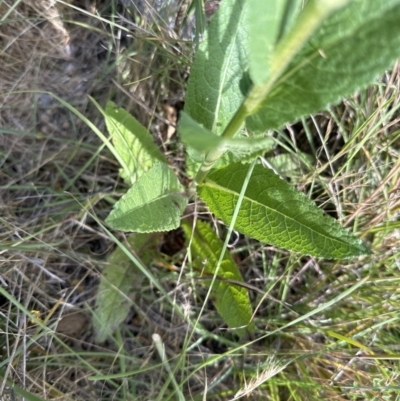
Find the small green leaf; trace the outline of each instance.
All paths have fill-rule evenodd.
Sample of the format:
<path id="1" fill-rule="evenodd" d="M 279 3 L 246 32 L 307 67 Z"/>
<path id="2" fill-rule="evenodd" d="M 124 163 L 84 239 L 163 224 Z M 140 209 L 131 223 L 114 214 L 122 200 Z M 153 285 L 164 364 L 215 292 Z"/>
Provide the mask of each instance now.
<path id="1" fill-rule="evenodd" d="M 301 253 L 326 258 L 342 258 L 368 254 L 369 250 L 363 243 L 347 230 L 341 227 L 337 221 L 326 215 L 311 201 L 302 193 L 297 191 L 270 170 L 258 165 L 256 165 L 246 191 L 244 199 L 235 225 L 235 229 L 258 240 Z M 230 224 L 240 192 L 248 170 L 248 166 L 237 163 L 225 168 L 211 172 L 203 183 L 198 188 L 198 193 L 213 213 L 227 224 Z"/>
<path id="2" fill-rule="evenodd" d="M 204 153 L 211 149 L 218 147 L 221 141 L 221 138 L 211 133 L 210 131 L 199 124 L 185 112 L 182 111 L 179 122 L 178 129 L 181 140 L 187 146 L 187 150 L 191 159 L 197 163 L 200 163 L 204 161 Z"/>
<path id="3" fill-rule="evenodd" d="M 288 177 L 296 179 L 300 177 L 302 171 L 309 171 L 308 165 L 312 165 L 315 159 L 310 155 L 302 152 L 298 152 L 300 153 L 292 154 L 288 153 L 276 155 L 276 156 L 266 158 L 266 160 L 269 164 L 279 175 Z"/>
<path id="4" fill-rule="evenodd" d="M 168 231 L 179 227 L 180 223 L 180 218 L 187 204 L 187 199 L 183 192 L 183 188 L 172 170 L 164 163 L 156 162 L 150 170 L 142 175 L 119 201 L 115 204 L 113 209 L 106 221 L 111 228 L 127 231 L 144 232 Z"/>
<path id="5" fill-rule="evenodd" d="M 247 289 L 237 284 L 244 282 L 240 272 L 237 266 L 227 250 L 225 253 L 212 289 L 212 295 L 216 309 L 228 326 L 234 329 L 236 334 L 242 337 L 248 332 L 254 333 L 254 323 L 250 322 L 252 314 L 252 309 Z M 192 238 L 190 250 L 192 254 L 193 267 L 211 280 L 201 280 L 201 283 L 209 287 L 217 266 L 223 246 L 222 242 L 207 223 L 197 220 L 196 227 L 192 237 L 192 225 L 187 222 L 183 222 L 182 226 L 185 232 L 186 238 Z"/>
<path id="6" fill-rule="evenodd" d="M 256 154 L 261 151 L 265 152 L 273 148 L 274 140 L 270 137 L 255 137 L 251 138 L 247 137 L 238 137 L 231 139 L 226 139 L 216 135 L 204 128 L 184 112 L 182 112 L 179 125 L 179 129 L 182 142 L 203 154 L 211 150 L 218 149 L 222 151 L 228 151 L 237 157 L 238 161 L 243 158 Z"/>
<path id="7" fill-rule="evenodd" d="M 393 64 L 400 54 L 400 37 L 399 33 L 400 19 L 400 0 L 357 0 L 330 16 L 317 30 L 300 52 L 293 58 L 283 74 L 272 86 L 257 112 L 246 119 L 246 127 L 252 132 L 263 132 L 268 129 L 277 128 L 288 122 L 296 121 L 301 117 L 327 108 L 329 104 L 340 102 L 340 98 L 352 94 L 358 89 L 367 85 Z M 340 0 L 341 5 L 347 2 Z"/>
<path id="8" fill-rule="evenodd" d="M 144 172 L 149 170 L 155 161 L 166 162 L 165 158 L 158 148 L 155 144 L 151 135 L 146 128 L 141 125 L 135 118 L 122 108 L 118 108 L 113 102 L 108 101 L 105 111 L 106 116 L 105 120 L 107 128 L 112 138 L 113 144 L 115 149 L 120 156 L 121 161 L 124 163 L 120 172 L 121 176 L 127 184 L 133 184 Z"/>
<path id="9" fill-rule="evenodd" d="M 132 262 L 121 248 L 117 247 L 108 259 L 108 264 L 103 270 L 96 300 L 96 308 L 93 323 L 96 333 L 96 342 L 104 342 L 119 326 L 126 318 L 132 305 L 131 296 L 130 292 L 133 284 L 138 287 L 145 277 L 136 266 Z M 129 236 L 125 245 L 132 248 L 142 260 L 144 264 L 149 264 L 154 255 L 154 251 L 155 247 L 158 242 L 158 238 L 153 234 L 134 234 Z"/>

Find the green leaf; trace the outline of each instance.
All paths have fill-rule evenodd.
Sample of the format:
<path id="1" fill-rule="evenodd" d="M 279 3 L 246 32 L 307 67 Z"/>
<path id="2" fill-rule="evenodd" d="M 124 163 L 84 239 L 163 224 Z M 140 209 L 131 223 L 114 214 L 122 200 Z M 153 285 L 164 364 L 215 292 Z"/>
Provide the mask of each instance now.
<path id="1" fill-rule="evenodd" d="M 247 53 L 246 7 L 246 1 L 224 0 L 219 9 L 211 20 L 210 25 L 196 54 L 194 63 L 191 70 L 185 102 L 185 111 L 195 120 L 216 135 L 220 135 L 241 103 L 250 83 L 248 76 L 244 73 L 248 70 Z"/>
<path id="2" fill-rule="evenodd" d="M 302 193 L 297 191 L 270 170 L 258 165 L 256 165 L 246 191 L 244 199 L 235 225 L 235 229 L 258 240 L 301 253 L 326 258 L 342 258 L 361 255 L 369 253 L 368 248 L 358 239 L 345 229 L 341 227 L 337 221 L 326 215 L 311 201 Z M 198 188 L 198 193 L 213 213 L 227 224 L 230 224 L 241 189 L 249 166 L 237 163 L 225 168 L 211 172 L 203 183 Z"/>
<path id="3" fill-rule="evenodd" d="M 250 75 L 254 84 L 261 84 L 267 81 L 269 74 L 271 57 L 276 44 L 283 34 L 290 26 L 293 18 L 298 12 L 302 4 L 303 0 L 271 0 L 267 1 L 253 0 L 248 0 L 249 54 L 249 65 Z"/>
<path id="4" fill-rule="evenodd" d="M 196 26 L 195 33 L 195 43 L 199 43 L 200 39 L 200 38 L 204 33 L 206 25 L 206 17 L 204 8 L 204 4 L 203 0 L 196 0 L 192 2 L 191 3 L 190 7 L 195 6 L 195 22 L 196 20 L 195 28 Z"/>
<path id="5" fill-rule="evenodd" d="M 311 155 L 301 152 L 294 154 L 286 153 L 277 155 L 273 157 L 265 158 L 269 164 L 279 175 L 288 177 L 296 179 L 300 177 L 302 171 L 309 171 L 308 165 L 313 165 L 314 159 Z"/>
<path id="6" fill-rule="evenodd" d="M 367 85 L 386 69 L 390 67 L 400 55 L 400 37 L 399 33 L 400 19 L 400 0 L 354 0 L 347 6 L 330 16 L 317 30 L 305 46 L 290 63 L 285 72 L 274 84 L 256 114 L 247 118 L 246 127 L 251 131 L 263 132 L 267 129 L 277 128 L 288 122 L 295 121 L 301 117 L 327 108 L 330 104 L 339 102 L 340 98 L 352 94 L 358 89 Z"/>
<path id="7" fill-rule="evenodd" d="M 168 231 L 179 227 L 180 223 L 180 218 L 187 204 L 187 199 L 183 192 L 183 188 L 172 170 L 166 164 L 156 162 L 150 170 L 142 175 L 119 201 L 115 204 L 113 209 L 106 221 L 111 228 L 127 231 L 144 232 Z"/>
<path id="8" fill-rule="evenodd" d="M 96 333 L 96 342 L 104 342 L 119 326 L 126 318 L 132 305 L 131 296 L 131 290 L 132 286 L 139 287 L 145 277 L 124 252 L 121 248 L 117 247 L 108 259 L 108 264 L 103 270 L 96 300 L 96 306 L 93 323 Z M 133 249 L 141 259 L 144 264 L 149 264 L 154 256 L 155 249 L 158 243 L 158 237 L 153 234 L 133 234 L 127 238 L 126 246 Z"/>
<path id="9" fill-rule="evenodd" d="M 225 253 L 212 289 L 212 295 L 216 309 L 220 315 L 229 327 L 235 330 L 236 334 L 242 337 L 248 332 L 254 333 L 254 323 L 250 322 L 252 314 L 252 309 L 247 289 L 239 285 L 244 282 L 238 267 L 227 250 Z M 192 236 L 192 225 L 187 222 L 183 222 L 182 226 L 187 238 L 192 238 L 190 251 L 192 255 L 192 262 L 194 267 L 206 277 L 208 276 L 210 280 L 201 280 L 202 285 L 209 287 L 212 278 L 215 273 L 223 246 L 222 242 L 211 228 L 209 224 L 198 220 Z M 241 326 L 247 326 L 245 329 Z"/>
<path id="10" fill-rule="evenodd" d="M 125 182 L 131 185 L 146 171 L 150 169 L 155 161 L 166 162 L 165 158 L 158 148 L 154 143 L 152 136 L 145 127 L 144 127 L 131 115 L 123 109 L 116 106 L 113 102 L 108 101 L 105 111 L 105 120 L 107 128 L 112 138 L 113 144 L 123 164 L 120 170 L 121 176 Z"/>
<path id="11" fill-rule="evenodd" d="M 238 161 L 243 158 L 259 153 L 261 151 L 265 152 L 273 148 L 274 140 L 270 137 L 257 137 L 251 138 L 247 137 L 243 137 L 228 139 L 216 135 L 204 128 L 184 112 L 182 112 L 179 125 L 179 129 L 182 142 L 203 154 L 211 150 L 218 149 L 222 151 L 228 151 L 237 156 Z"/>

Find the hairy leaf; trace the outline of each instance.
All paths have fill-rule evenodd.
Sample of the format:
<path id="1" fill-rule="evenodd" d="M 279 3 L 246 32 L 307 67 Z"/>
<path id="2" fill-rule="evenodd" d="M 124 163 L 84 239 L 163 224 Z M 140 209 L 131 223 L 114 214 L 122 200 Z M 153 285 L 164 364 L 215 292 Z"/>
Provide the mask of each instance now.
<path id="1" fill-rule="evenodd" d="M 112 228 L 126 231 L 145 232 L 168 231 L 177 228 L 180 223 L 180 218 L 187 204 L 187 199 L 183 192 L 183 188 L 172 170 L 164 163 L 156 162 L 150 170 L 142 175 L 119 201 L 115 204 L 114 208 L 108 217 L 106 221 Z"/>
<path id="2" fill-rule="evenodd" d="M 212 295 L 216 309 L 226 323 L 229 327 L 235 329 L 235 333 L 242 337 L 248 332 L 254 332 L 254 323 L 250 321 L 252 314 L 252 310 L 247 289 L 239 285 L 244 281 L 237 266 L 228 251 L 225 251 L 222 262 L 218 271 L 216 280 L 212 289 Z M 202 284 L 209 286 L 216 269 L 223 248 L 223 244 L 208 223 L 197 220 L 196 227 L 192 237 L 192 225 L 185 221 L 182 225 L 187 238 L 192 238 L 191 249 L 193 266 L 208 280 L 201 280 Z"/>
<path id="3" fill-rule="evenodd" d="M 305 115 L 327 108 L 329 104 L 339 102 L 341 97 L 350 95 L 359 88 L 368 85 L 375 77 L 393 64 L 400 54 L 400 37 L 399 33 L 400 19 L 400 0 L 357 0 L 335 13 L 326 20 L 292 61 L 267 95 L 257 113 L 247 118 L 246 125 L 249 130 L 261 132 L 273 128 L 277 128 L 288 122 L 294 121 Z"/>
<path id="4" fill-rule="evenodd" d="M 132 262 L 121 248 L 117 247 L 109 257 L 107 266 L 103 270 L 99 287 L 96 299 L 96 307 L 93 322 L 96 333 L 96 342 L 104 342 L 119 326 L 126 318 L 132 305 L 131 296 L 131 289 L 134 285 L 138 288 L 145 277 L 136 266 Z M 133 249 L 141 259 L 144 264 L 149 264 L 154 255 L 155 248 L 158 242 L 158 237 L 153 234 L 133 234 L 127 238 L 126 246 Z"/>
<path id="5" fill-rule="evenodd" d="M 297 191 L 270 170 L 257 164 L 248 185 L 234 229 L 258 240 L 301 253 L 326 258 L 342 258 L 360 255 L 369 253 L 368 248 L 347 230 L 341 227 L 337 221 L 326 215 L 311 201 L 302 193 Z M 198 186 L 198 193 L 215 215 L 223 220 L 226 224 L 230 224 L 243 183 L 249 166 L 237 163 L 210 173 L 202 185 Z"/>
<path id="6" fill-rule="evenodd" d="M 216 135 L 220 135 L 241 103 L 250 83 L 249 79 L 245 72 L 248 68 L 247 57 L 246 5 L 246 1 L 224 0 L 219 9 L 211 20 L 210 25 L 196 54 L 194 63 L 191 70 L 185 102 L 185 111 L 195 120 Z"/>
<path id="7" fill-rule="evenodd" d="M 133 184 L 144 172 L 149 170 L 155 161 L 166 162 L 165 158 L 158 148 L 155 144 L 151 135 L 146 128 L 141 125 L 133 116 L 123 109 L 116 106 L 113 102 L 108 101 L 105 111 L 106 116 L 105 119 L 107 128 L 112 138 L 114 147 L 120 156 L 121 160 L 124 164 L 120 170 L 121 176 L 127 184 Z"/>

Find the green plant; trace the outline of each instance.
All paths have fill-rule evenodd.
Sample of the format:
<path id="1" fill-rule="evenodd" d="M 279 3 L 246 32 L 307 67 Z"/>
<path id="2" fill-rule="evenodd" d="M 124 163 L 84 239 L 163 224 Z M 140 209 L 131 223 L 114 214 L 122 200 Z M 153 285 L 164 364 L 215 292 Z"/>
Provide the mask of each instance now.
<path id="1" fill-rule="evenodd" d="M 274 138 L 270 130 L 279 128 L 304 116 L 327 108 L 341 98 L 368 84 L 397 58 L 400 38 L 397 33 L 400 13 L 400 0 L 347 0 L 335 1 L 310 0 L 303 9 L 303 1 L 276 0 L 267 2 L 224 0 L 213 20 L 197 52 L 189 80 L 184 111 L 178 124 L 181 141 L 186 145 L 188 174 L 195 180 L 192 187 L 184 188 L 166 162 L 163 155 L 154 144 L 148 131 L 126 112 L 109 102 L 104 113 L 113 144 L 108 144 L 122 166 L 121 177 L 132 187 L 117 203 L 107 219 L 108 225 L 115 229 L 143 233 L 166 231 L 179 227 L 182 215 L 194 189 L 214 214 L 230 227 L 224 244 L 214 236 L 210 227 L 201 222 L 192 235 L 191 247 L 193 267 L 207 258 L 205 272 L 214 275 L 209 286 L 222 317 L 231 327 L 246 326 L 252 332 L 250 301 L 239 291 L 231 293 L 226 287 L 240 285 L 241 278 L 234 263 L 226 255 L 227 240 L 234 229 L 260 241 L 312 256 L 333 259 L 352 257 L 370 253 L 368 247 L 332 218 L 324 214 L 314 203 L 261 163 L 258 158 L 274 146 Z M 233 323 L 227 304 L 243 308 L 242 319 Z M 190 223 L 186 222 L 183 227 L 190 238 Z M 226 285 L 216 286 L 217 279 L 228 280 Z"/>

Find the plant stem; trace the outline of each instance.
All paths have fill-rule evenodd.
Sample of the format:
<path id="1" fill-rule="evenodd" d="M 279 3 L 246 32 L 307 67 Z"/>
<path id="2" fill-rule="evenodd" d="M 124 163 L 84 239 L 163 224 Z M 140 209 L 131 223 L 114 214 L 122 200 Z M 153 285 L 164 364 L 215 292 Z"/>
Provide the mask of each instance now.
<path id="1" fill-rule="evenodd" d="M 243 125 L 246 118 L 249 114 L 243 102 L 242 104 L 228 124 L 223 133 L 222 136 L 226 138 L 232 138 L 240 129 Z M 197 183 L 201 183 L 204 179 L 214 164 L 225 152 L 225 150 L 221 150 L 217 148 L 207 153 L 205 159 L 196 175 L 195 180 Z"/>

